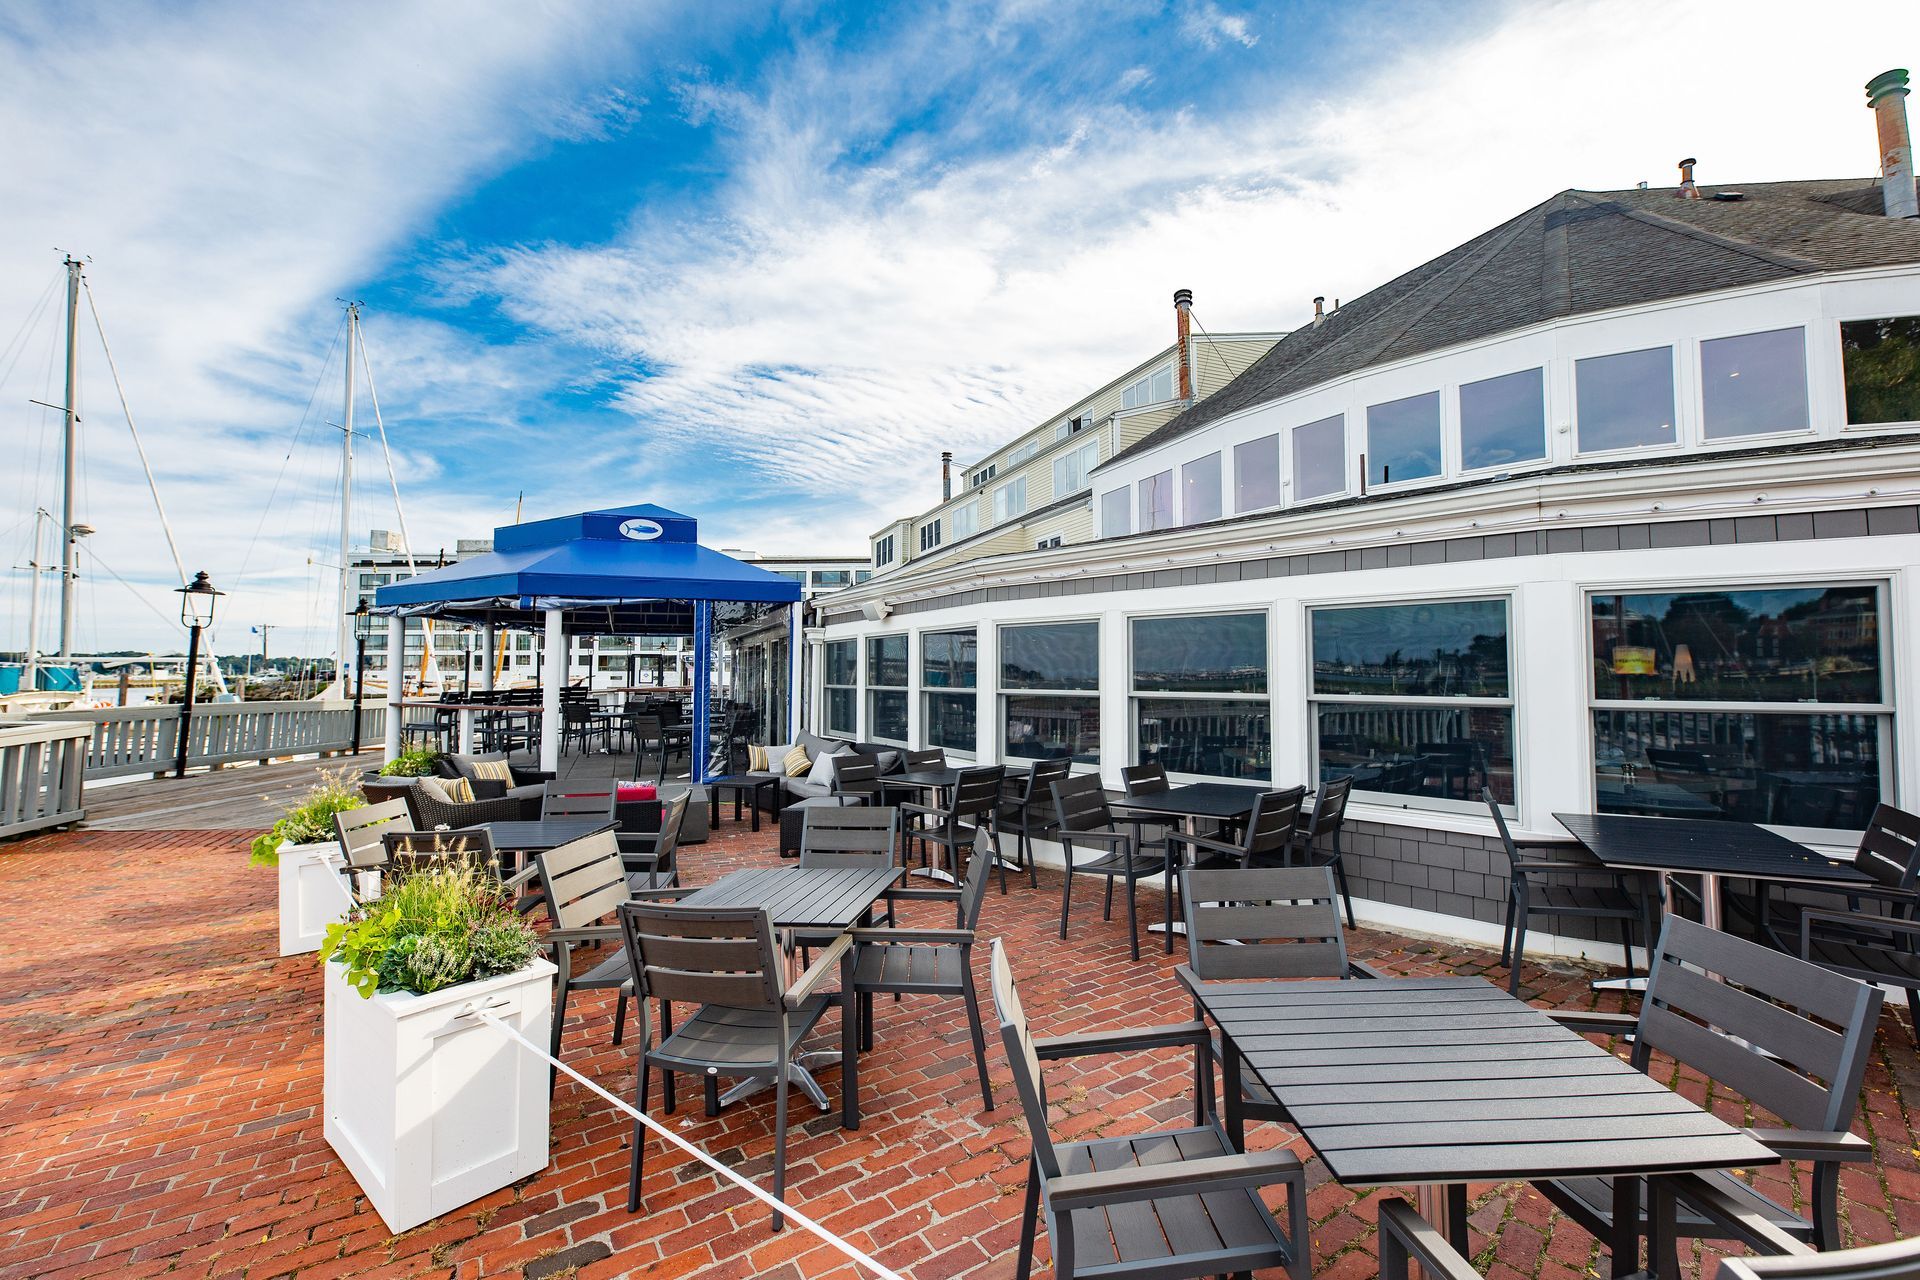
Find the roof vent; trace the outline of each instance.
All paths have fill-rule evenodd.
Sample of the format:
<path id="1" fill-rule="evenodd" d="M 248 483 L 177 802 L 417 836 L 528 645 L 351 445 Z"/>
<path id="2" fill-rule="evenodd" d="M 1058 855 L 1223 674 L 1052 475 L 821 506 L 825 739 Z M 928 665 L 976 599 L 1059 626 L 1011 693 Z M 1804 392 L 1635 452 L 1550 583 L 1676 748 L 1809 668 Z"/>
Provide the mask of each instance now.
<path id="1" fill-rule="evenodd" d="M 1322 325 L 1326 318 L 1324 308 L 1325 296 L 1317 296 L 1313 298 L 1314 314 L 1312 322 L 1315 327 Z"/>
<path id="2" fill-rule="evenodd" d="M 1698 163 L 1696 158 L 1689 157 L 1679 161 L 1681 181 L 1675 195 L 1681 199 L 1700 199 L 1701 195 L 1696 185 L 1693 173 L 1694 166 Z"/>
<path id="3" fill-rule="evenodd" d="M 1719 202 L 1737 202 L 1744 201 L 1746 195 L 1741 191 L 1723 190 L 1712 194 L 1710 199 Z"/>

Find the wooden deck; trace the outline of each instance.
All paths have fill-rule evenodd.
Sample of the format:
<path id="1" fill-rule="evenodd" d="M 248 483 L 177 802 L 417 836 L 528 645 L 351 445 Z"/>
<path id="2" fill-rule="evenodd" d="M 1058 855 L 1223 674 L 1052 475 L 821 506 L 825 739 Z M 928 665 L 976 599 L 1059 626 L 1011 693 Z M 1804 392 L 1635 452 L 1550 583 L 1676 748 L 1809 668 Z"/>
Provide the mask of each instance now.
<path id="1" fill-rule="evenodd" d="M 238 765 L 216 770 L 191 771 L 185 778 L 143 779 L 88 784 L 85 791 L 86 829 L 141 831 L 196 830 L 264 830 L 277 820 L 284 807 L 312 786 L 322 772 L 345 769 L 354 775 L 377 766 L 382 756 L 379 747 L 364 749 L 357 758 L 347 754 L 264 765 Z M 632 754 L 575 753 L 561 756 L 561 778 L 568 780 L 653 780 L 653 771 L 639 772 Z M 684 766 L 678 761 L 668 780 L 685 779 Z"/>

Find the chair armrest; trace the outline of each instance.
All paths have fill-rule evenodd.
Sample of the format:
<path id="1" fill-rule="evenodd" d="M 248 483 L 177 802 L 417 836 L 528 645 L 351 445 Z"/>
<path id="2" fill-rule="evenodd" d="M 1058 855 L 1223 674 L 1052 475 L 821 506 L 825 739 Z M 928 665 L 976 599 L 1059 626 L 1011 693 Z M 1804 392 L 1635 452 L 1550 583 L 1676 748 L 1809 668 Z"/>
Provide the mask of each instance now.
<path id="1" fill-rule="evenodd" d="M 962 891 L 958 888 L 932 888 L 902 887 L 889 889 L 884 893 L 886 898 L 898 900 L 956 902 L 962 897 Z"/>
<path id="2" fill-rule="evenodd" d="M 1746 1204 L 1730 1196 L 1710 1179 L 1697 1174 L 1669 1175 L 1666 1180 L 1679 1199 L 1737 1239 L 1763 1253 L 1781 1255 L 1810 1255 L 1815 1252 L 1806 1244 L 1785 1233 Z"/>
<path id="3" fill-rule="evenodd" d="M 931 806 L 911 803 L 903 803 L 897 807 L 903 816 L 910 813 L 924 816 L 947 817 L 947 810 Z"/>
<path id="4" fill-rule="evenodd" d="M 1037 1038 L 1032 1043 L 1039 1060 L 1046 1060 L 1126 1051 L 1205 1044 L 1210 1040 L 1205 1024 L 1197 1022 L 1146 1028 L 1128 1028 Z"/>
<path id="5" fill-rule="evenodd" d="M 1579 1033 L 1616 1034 L 1626 1034 L 1636 1032 L 1639 1021 L 1638 1016 L 1633 1014 L 1575 1010 L 1558 1011 L 1548 1010 L 1546 1016 L 1560 1026 Z"/>
<path id="6" fill-rule="evenodd" d="M 541 942 L 551 944 L 566 944 L 617 941 L 622 941 L 621 929 L 616 925 L 594 925 L 565 929 L 552 929 L 542 935 Z"/>
<path id="7" fill-rule="evenodd" d="M 1246 847 L 1187 833 L 1169 829 L 1165 837 L 1166 844 L 1184 844 L 1190 846 L 1238 856 L 1247 853 Z"/>
<path id="8" fill-rule="evenodd" d="M 1131 843 L 1134 837 L 1124 832 L 1082 831 L 1073 831 L 1061 830 L 1058 834 L 1059 839 L 1067 842 L 1084 840 L 1095 842 L 1116 843 L 1114 842 Z"/>
<path id="9" fill-rule="evenodd" d="M 1385 980 L 1389 975 L 1364 961 L 1354 960 L 1348 960 L 1348 976 L 1355 979 L 1374 980 Z"/>
<path id="10" fill-rule="evenodd" d="M 1483 1280 L 1467 1259 L 1460 1255 L 1441 1233 L 1425 1221 L 1409 1202 L 1397 1198 L 1381 1201 L 1378 1212 L 1381 1280 L 1407 1280 L 1407 1258 L 1412 1257 L 1421 1264 L 1424 1274 L 1436 1280 Z"/>
<path id="11" fill-rule="evenodd" d="M 788 1009 L 795 1009 L 813 997 L 818 986 L 832 976 L 837 969 L 841 958 L 852 945 L 852 938 L 843 933 L 817 955 L 810 966 L 785 993 L 784 999 Z"/>
<path id="12" fill-rule="evenodd" d="M 1808 908 L 1800 913 L 1801 958 L 1806 959 L 1809 955 L 1812 936 L 1812 924 L 1816 921 L 1827 921 L 1848 926 L 1855 931 L 1866 929 L 1885 932 L 1902 933 L 1920 937 L 1920 921 L 1846 911 Z"/>
<path id="13" fill-rule="evenodd" d="M 537 879 L 538 869 L 536 865 L 530 865 L 502 881 L 502 888 L 509 890 L 516 890 Z"/>
<path id="14" fill-rule="evenodd" d="M 857 928 L 850 931 L 850 935 L 855 942 L 864 945 L 927 943 L 942 944 L 970 944 L 976 939 L 972 930 L 904 928 Z"/>
<path id="15" fill-rule="evenodd" d="M 1051 1181 L 1045 1190 L 1050 1207 L 1060 1211 L 1175 1196 L 1200 1194 L 1266 1186 L 1292 1177 L 1302 1169 L 1299 1158 L 1285 1148 L 1062 1176 Z"/>
<path id="16" fill-rule="evenodd" d="M 526 786 L 551 781 L 557 778 L 557 772 L 538 769 L 521 769 L 509 766 L 509 774 L 514 786 Z"/>
<path id="17" fill-rule="evenodd" d="M 1562 872 L 1604 875 L 1615 874 L 1638 874 L 1634 872 L 1618 873 L 1603 864 L 1593 862 L 1523 859 L 1511 863 L 1513 871 L 1520 873 L 1535 872 Z"/>
<path id="18" fill-rule="evenodd" d="M 1860 1162 L 1870 1160 L 1873 1153 L 1872 1145 L 1864 1139 L 1848 1131 L 1824 1131 L 1787 1128 L 1748 1128 L 1743 1132 L 1773 1150 L 1784 1160 L 1791 1160 Z"/>
<path id="19" fill-rule="evenodd" d="M 665 887 L 646 889 L 633 889 L 629 891 L 629 900 L 638 902 L 643 901 L 673 901 L 697 891 L 693 888 L 684 886 Z"/>

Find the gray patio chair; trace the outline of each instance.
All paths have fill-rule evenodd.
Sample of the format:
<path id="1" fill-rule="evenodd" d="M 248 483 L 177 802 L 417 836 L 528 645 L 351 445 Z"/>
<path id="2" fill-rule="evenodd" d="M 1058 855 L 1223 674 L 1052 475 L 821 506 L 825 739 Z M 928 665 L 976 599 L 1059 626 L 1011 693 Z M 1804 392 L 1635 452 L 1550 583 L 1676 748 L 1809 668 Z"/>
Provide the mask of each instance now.
<path id="1" fill-rule="evenodd" d="M 1518 996 L 1521 964 L 1530 920 L 1534 915 L 1612 920 L 1618 922 L 1629 977 L 1633 977 L 1633 927 L 1639 921 L 1649 947 L 1656 932 L 1658 882 L 1650 873 L 1616 870 L 1606 867 L 1575 841 L 1516 843 L 1489 788 L 1480 793 L 1491 814 L 1509 862 L 1508 894 L 1500 962 L 1509 967 L 1508 992 Z"/>
<path id="2" fill-rule="evenodd" d="M 942 861 L 957 881 L 965 851 L 971 847 L 979 830 L 991 833 L 997 865 L 999 861 L 999 832 L 994 819 L 1005 773 L 1005 766 L 997 765 L 962 769 L 945 808 L 919 804 L 900 805 L 903 823 L 910 827 L 909 838 L 920 841 L 924 859 L 929 846 L 936 846 L 943 852 Z M 1003 865 L 1000 869 L 1003 890 L 1006 875 Z"/>
<path id="3" fill-rule="evenodd" d="M 1344 865 L 1341 837 L 1353 783 L 1351 776 L 1322 781 L 1315 796 L 1310 818 L 1297 826 L 1292 856 L 1304 865 L 1329 867 L 1333 870 L 1345 909 L 1349 929 L 1357 927 Z"/>
<path id="4" fill-rule="evenodd" d="M 451 857 L 471 860 L 486 866 L 503 879 L 503 888 L 515 891 L 534 877 L 534 870 L 530 865 L 517 876 L 509 879 L 500 856 L 493 846 L 489 832 L 483 828 L 471 831 L 453 832 L 388 831 L 381 836 L 388 865 L 398 870 L 411 869 Z"/>
<path id="5" fill-rule="evenodd" d="M 1849 1131 L 1884 994 L 1878 988 L 1669 914 L 1650 961 L 1649 983 L 1638 1015 L 1570 1012 L 1549 1015 L 1573 1031 L 1634 1035 L 1631 1065 L 1646 1072 L 1656 1051 L 1706 1076 L 1792 1128 L 1749 1128 L 1748 1133 L 1785 1159 L 1812 1162 L 1811 1222 L 1725 1173 L 1703 1174 L 1706 1180 L 1784 1233 L 1828 1250 L 1840 1246 L 1837 1195 L 1841 1163 L 1870 1160 L 1872 1146 Z M 1611 1177 L 1541 1182 L 1541 1192 L 1572 1219 L 1603 1240 L 1614 1239 L 1614 1189 Z M 1724 1239 L 1722 1226 L 1682 1202 L 1676 1225 L 1681 1238 Z M 1636 1202 L 1635 1235 L 1644 1235 L 1644 1183 Z M 1818 1010 L 1818 1022 L 1800 1010 Z"/>
<path id="6" fill-rule="evenodd" d="M 404 799 L 391 799 L 334 814 L 334 825 L 343 856 L 340 872 L 343 882 L 356 903 L 362 900 L 359 881 L 362 874 L 383 872 L 390 864 L 382 837 L 388 830 L 411 829 L 411 816 Z"/>
<path id="7" fill-rule="evenodd" d="M 662 810 L 660 826 L 656 832 L 616 831 L 616 840 L 629 875 L 629 883 L 636 889 L 656 889 L 677 886 L 679 882 L 677 854 L 692 796 L 691 789 L 666 802 Z"/>
<path id="8" fill-rule="evenodd" d="M 670 904 L 633 902 L 617 908 L 626 950 L 620 959 L 636 977 L 636 996 L 659 1003 L 659 1041 L 643 1012 L 640 1018 L 641 1045 L 635 1107 L 646 1112 L 653 1068 L 663 1072 L 663 1097 L 668 1113 L 675 1108 L 674 1074 L 770 1080 L 776 1096 L 773 1196 L 785 1199 L 788 1086 L 794 1082 L 797 1047 L 833 1001 L 819 989 L 835 974 L 851 939 L 843 934 L 789 987 L 785 962 L 767 908 L 703 909 Z M 646 1132 L 636 1121 L 632 1141 L 628 1203 L 630 1213 L 640 1210 Z M 691 1017 L 676 1029 L 670 1007 L 678 1001 L 699 1006 Z M 773 1212 L 772 1230 L 782 1229 L 783 1215 Z"/>
<path id="9" fill-rule="evenodd" d="M 1173 917 L 1175 892 L 1182 863 L 1188 870 L 1212 870 L 1258 866 L 1283 867 L 1293 841 L 1305 793 L 1304 786 L 1299 786 L 1261 794 L 1235 839 L 1227 840 L 1187 834 L 1176 829 L 1166 832 L 1166 865 L 1168 876 L 1167 919 L 1170 926 Z M 1166 932 L 1166 952 L 1171 955 L 1173 931 L 1170 927 Z"/>
<path id="10" fill-rule="evenodd" d="M 450 799 L 441 779 L 430 777 L 415 778 L 403 796 L 417 830 L 429 831 L 442 826 L 455 829 L 489 822 L 521 820 L 525 814 L 521 799 L 510 796 L 464 802 Z"/>
<path id="11" fill-rule="evenodd" d="M 1131 958 L 1139 960 L 1136 881 L 1165 871 L 1165 855 L 1148 856 L 1141 848 L 1137 832 L 1119 830 L 1120 821 L 1112 812 L 1097 774 L 1072 775 L 1051 785 L 1056 814 L 1057 838 L 1062 846 L 1065 868 L 1059 937 L 1066 939 L 1073 881 L 1075 874 L 1096 874 L 1106 879 L 1104 918 L 1111 920 L 1114 880 L 1125 881 Z M 1075 861 L 1075 847 L 1089 845 L 1103 851 L 1085 863 Z"/>
<path id="12" fill-rule="evenodd" d="M 1033 838 L 1044 836 L 1055 828 L 1056 820 L 1051 801 L 1051 784 L 1069 776 L 1072 762 L 1065 758 L 1036 761 L 1025 773 L 1010 773 L 1003 778 L 1001 794 L 995 813 L 995 827 L 1016 836 L 1015 864 L 1029 871 L 1030 887 L 1037 887 L 1037 870 L 1032 848 Z"/>
<path id="13" fill-rule="evenodd" d="M 611 783 L 583 783 L 571 784 L 557 781 L 548 784 L 541 803 L 540 820 L 563 819 L 594 819 L 614 822 L 617 792 Z"/>
<path id="14" fill-rule="evenodd" d="M 858 994 L 862 1049 L 872 1050 L 875 993 L 959 996 L 964 1001 L 985 1110 L 993 1109 L 980 1009 L 971 969 L 972 949 L 993 856 L 988 834 L 979 832 L 959 891 L 937 891 L 939 897 L 954 897 L 959 914 L 953 929 L 931 929 L 907 927 L 857 928 L 851 933 L 855 943 L 854 991 Z M 803 848 L 802 866 L 808 857 Z"/>
<path id="15" fill-rule="evenodd" d="M 1207 1028 L 1199 1023 L 1133 1030 L 1116 1030 L 1038 1039 L 1030 1034 L 1001 939 L 991 949 L 991 986 L 1002 1039 L 1032 1141 L 1016 1276 L 1028 1280 L 1039 1218 L 1044 1215 L 1057 1275 L 1064 1280 L 1122 1277 L 1173 1280 L 1284 1266 L 1293 1280 L 1309 1280 L 1311 1273 L 1304 1167 L 1288 1149 L 1237 1153 L 1217 1123 L 1057 1145 L 1050 1135 L 1042 1061 L 1163 1048 L 1206 1050 Z M 1259 1196 L 1260 1188 L 1285 1187 L 1287 1228 L 1283 1229 Z"/>

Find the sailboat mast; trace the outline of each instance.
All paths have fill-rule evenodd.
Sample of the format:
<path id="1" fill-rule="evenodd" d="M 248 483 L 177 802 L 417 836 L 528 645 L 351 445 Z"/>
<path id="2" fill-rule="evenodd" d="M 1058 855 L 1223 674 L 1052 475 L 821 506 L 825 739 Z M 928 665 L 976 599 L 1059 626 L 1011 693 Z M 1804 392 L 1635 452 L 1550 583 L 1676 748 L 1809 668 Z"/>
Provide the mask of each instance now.
<path id="1" fill-rule="evenodd" d="M 77 548 L 75 511 L 77 434 L 79 421 L 77 412 L 78 368 L 77 323 L 81 281 L 81 262 L 68 254 L 64 262 L 68 278 L 66 318 L 66 349 L 62 523 L 60 533 L 62 549 L 60 656 L 63 661 L 71 655 L 76 611 Z"/>
<path id="2" fill-rule="evenodd" d="M 346 345 L 343 431 L 342 486 L 339 545 L 339 605 L 336 611 L 337 622 L 336 677 L 343 677 L 349 666 L 351 649 L 350 615 L 357 602 L 353 590 L 350 550 L 355 392 L 355 367 L 354 354 L 358 341 L 358 303 L 349 303 L 347 309 L 348 332 Z M 353 671 L 353 679 L 361 680 L 361 672 Z"/>

